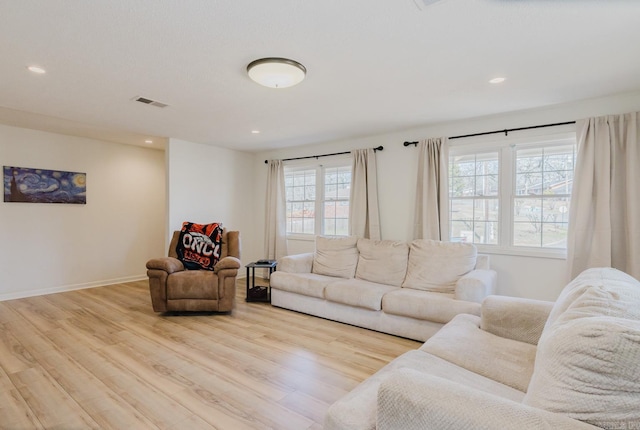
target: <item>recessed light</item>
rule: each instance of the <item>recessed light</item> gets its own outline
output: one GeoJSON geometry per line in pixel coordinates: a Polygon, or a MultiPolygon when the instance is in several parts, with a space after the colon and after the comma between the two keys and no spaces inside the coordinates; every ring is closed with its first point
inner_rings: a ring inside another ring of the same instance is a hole
{"type": "Polygon", "coordinates": [[[46,73],[46,70],[38,66],[33,65],[26,68],[33,73],[42,74],[46,73]]]}
{"type": "Polygon", "coordinates": [[[504,82],[507,79],[503,77],[497,77],[490,80],[489,79],[489,83],[496,84],[504,82]]]}
{"type": "Polygon", "coordinates": [[[254,134],[260,134],[260,131],[258,130],[252,130],[251,133],[254,134]]]}
{"type": "Polygon", "coordinates": [[[151,144],[154,142],[151,140],[145,140],[145,143],[147,144],[151,144]]]}

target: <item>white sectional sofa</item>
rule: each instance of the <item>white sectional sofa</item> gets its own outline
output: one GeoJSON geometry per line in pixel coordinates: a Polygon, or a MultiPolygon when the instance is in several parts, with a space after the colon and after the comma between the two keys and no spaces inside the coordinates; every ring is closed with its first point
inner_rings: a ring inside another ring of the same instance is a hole
{"type": "Polygon", "coordinates": [[[271,275],[271,301],[272,305],[387,333],[422,341],[426,340],[455,316],[462,313],[480,315],[480,303],[487,295],[495,293],[497,273],[489,268],[489,256],[478,255],[474,245],[426,240],[416,240],[410,243],[399,241],[376,241],[351,237],[327,237],[317,236],[315,252],[284,257],[278,261],[277,271],[271,275]]]}
{"type": "Polygon", "coordinates": [[[612,268],[598,268],[585,271],[565,287],[555,303],[491,295],[483,302],[481,316],[459,314],[419,349],[405,353],[384,367],[330,407],[325,419],[324,430],[405,430],[512,429],[527,430],[550,429],[640,429],[640,281],[612,268]]]}

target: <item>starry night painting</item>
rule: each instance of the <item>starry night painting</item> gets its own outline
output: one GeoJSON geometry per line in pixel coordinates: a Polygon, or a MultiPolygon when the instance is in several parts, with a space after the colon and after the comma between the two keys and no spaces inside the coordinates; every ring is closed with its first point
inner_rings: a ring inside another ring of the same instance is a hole
{"type": "Polygon", "coordinates": [[[4,188],[4,202],[56,203],[86,204],[86,173],[69,172],[30,168],[3,166],[4,188]]]}

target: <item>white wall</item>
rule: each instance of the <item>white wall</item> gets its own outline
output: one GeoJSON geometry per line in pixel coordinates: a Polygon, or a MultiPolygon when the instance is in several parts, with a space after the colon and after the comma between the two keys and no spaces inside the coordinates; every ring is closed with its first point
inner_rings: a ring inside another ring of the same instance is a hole
{"type": "Polygon", "coordinates": [[[165,226],[165,169],[163,152],[144,148],[0,125],[0,165],[83,172],[87,173],[87,205],[0,202],[0,300],[141,279],[146,277],[145,261],[163,254],[165,226]]]}
{"type": "MultiPolygon", "coordinates": [[[[260,229],[256,235],[262,238],[264,229],[264,192],[266,177],[265,159],[278,159],[344,151],[360,148],[384,146],[384,150],[378,153],[377,161],[378,171],[378,191],[380,206],[382,239],[411,240],[412,231],[417,165],[415,146],[404,147],[402,142],[419,140],[429,137],[460,135],[493,130],[569,121],[592,116],[630,112],[640,110],[640,92],[626,94],[533,110],[462,121],[439,124],[392,133],[261,153],[256,155],[254,162],[256,172],[255,187],[262,192],[256,195],[255,222],[260,229]]],[[[554,300],[566,282],[566,260],[559,259],[513,256],[496,254],[491,256],[493,268],[498,271],[498,289],[500,294],[548,300],[554,300]]],[[[313,242],[289,241],[289,253],[313,251],[313,242]]]]}
{"type": "Polygon", "coordinates": [[[180,229],[184,221],[199,223],[222,222],[226,229],[240,231],[242,246],[242,260],[246,263],[261,258],[262,252],[262,236],[256,241],[255,234],[255,216],[253,212],[254,198],[254,155],[218,147],[199,144],[176,139],[170,139],[167,151],[168,181],[168,224],[166,228],[166,236],[168,240],[172,232],[180,229]]]}

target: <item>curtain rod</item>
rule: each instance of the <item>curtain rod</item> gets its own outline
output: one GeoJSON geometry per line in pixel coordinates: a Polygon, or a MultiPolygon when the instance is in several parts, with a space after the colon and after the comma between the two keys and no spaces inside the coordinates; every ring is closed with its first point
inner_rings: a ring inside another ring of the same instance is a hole
{"type": "MultiPolygon", "coordinates": [[[[352,152],[350,151],[344,151],[346,152],[342,152],[326,154],[300,157],[283,159],[282,161],[288,161],[304,159],[316,158],[323,157],[349,154],[352,152]]],[[[381,151],[383,150],[383,146],[379,146],[372,149],[375,151],[381,151]]],[[[265,164],[269,164],[268,163],[269,160],[265,160],[265,164]]]]}
{"type": "MultiPolygon", "coordinates": [[[[566,122],[556,123],[539,125],[531,126],[509,129],[499,130],[469,134],[465,135],[454,136],[447,138],[450,140],[463,138],[480,136],[493,134],[504,133],[506,137],[509,132],[541,128],[573,124],[577,121],[568,121],[566,122]]],[[[405,141],[404,144],[405,147],[411,145],[416,145],[420,142],[415,141],[413,142],[405,141]]]]}

